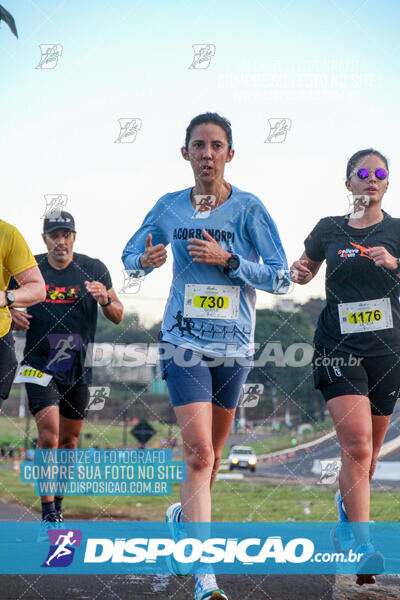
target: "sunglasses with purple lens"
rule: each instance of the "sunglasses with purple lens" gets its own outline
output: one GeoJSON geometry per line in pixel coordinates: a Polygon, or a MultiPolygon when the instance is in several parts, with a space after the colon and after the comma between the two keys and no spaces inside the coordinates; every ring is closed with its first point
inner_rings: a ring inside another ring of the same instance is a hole
{"type": "MultiPolygon", "coordinates": [[[[367,179],[370,175],[370,170],[363,168],[356,170],[357,177],[362,180],[367,179]]],[[[377,179],[381,180],[385,179],[388,175],[388,172],[384,169],[380,168],[375,170],[375,175],[377,179]]]]}

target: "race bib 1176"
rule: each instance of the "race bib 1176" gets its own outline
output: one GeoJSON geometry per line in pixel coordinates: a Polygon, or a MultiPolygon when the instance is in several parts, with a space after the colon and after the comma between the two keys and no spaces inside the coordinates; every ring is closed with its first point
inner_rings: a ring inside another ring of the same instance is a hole
{"type": "Polygon", "coordinates": [[[393,324],[391,306],[389,297],[380,299],[358,302],[346,303],[338,304],[339,320],[342,334],[360,333],[365,332],[392,328],[393,324]]]}

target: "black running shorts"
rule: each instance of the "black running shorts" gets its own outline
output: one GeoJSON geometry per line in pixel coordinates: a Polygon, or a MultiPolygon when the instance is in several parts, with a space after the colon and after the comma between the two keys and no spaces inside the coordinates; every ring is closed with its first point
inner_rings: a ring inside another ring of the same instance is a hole
{"type": "Polygon", "coordinates": [[[79,385],[67,386],[59,383],[53,378],[46,387],[31,383],[25,383],[29,402],[29,408],[33,416],[42,409],[48,406],[55,405],[59,406],[60,413],[63,417],[71,419],[83,419],[86,415],[86,409],[89,398],[89,389],[87,385],[79,385]]]}
{"type": "Polygon", "coordinates": [[[400,393],[400,357],[395,354],[373,357],[362,357],[326,348],[316,347],[312,361],[315,388],[321,391],[326,401],[341,395],[363,395],[370,399],[372,415],[391,415],[400,393]]]}
{"type": "Polygon", "coordinates": [[[8,398],[11,387],[18,364],[15,353],[13,335],[11,329],[6,335],[0,338],[0,408],[3,401],[8,398]]]}

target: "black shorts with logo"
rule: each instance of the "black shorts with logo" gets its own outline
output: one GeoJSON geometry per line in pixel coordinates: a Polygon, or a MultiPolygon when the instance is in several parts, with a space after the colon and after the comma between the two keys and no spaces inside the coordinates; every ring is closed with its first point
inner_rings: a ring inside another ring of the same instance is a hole
{"type": "Polygon", "coordinates": [[[400,393],[400,357],[395,353],[388,355],[372,357],[360,357],[356,355],[321,347],[316,347],[314,353],[312,361],[315,388],[320,390],[326,401],[341,395],[363,395],[370,399],[372,415],[391,415],[400,393]]]}
{"type": "Polygon", "coordinates": [[[12,330],[10,330],[6,335],[0,338],[0,406],[1,408],[2,401],[8,398],[9,394],[18,364],[18,362],[15,354],[14,341],[12,330]]]}
{"type": "Polygon", "coordinates": [[[39,411],[48,406],[58,405],[60,413],[63,417],[71,419],[82,419],[86,416],[89,397],[89,389],[87,385],[73,385],[69,386],[59,383],[53,378],[46,387],[31,383],[25,383],[28,398],[30,410],[33,416],[39,411]]]}

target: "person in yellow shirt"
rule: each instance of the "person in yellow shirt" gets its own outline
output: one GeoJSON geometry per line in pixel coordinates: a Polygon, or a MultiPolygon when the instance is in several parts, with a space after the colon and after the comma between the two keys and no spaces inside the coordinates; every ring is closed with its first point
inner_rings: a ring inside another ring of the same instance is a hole
{"type": "Polygon", "coordinates": [[[45,284],[37,263],[25,240],[17,228],[0,219],[0,412],[3,401],[8,397],[18,363],[15,355],[14,344],[11,328],[12,320],[9,307],[18,308],[31,306],[45,300],[46,294],[45,284]],[[8,290],[11,276],[14,276],[20,286],[17,290],[8,290]]]}

